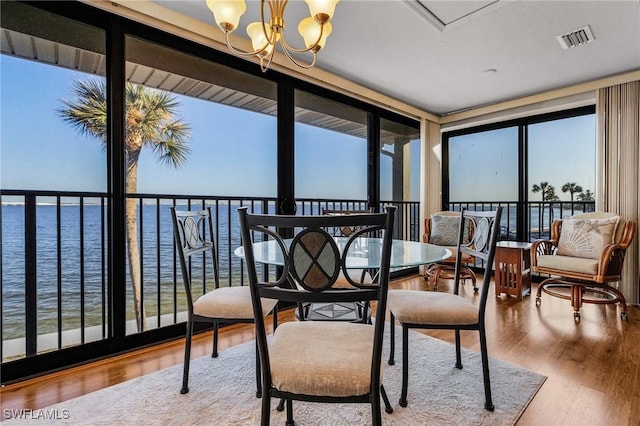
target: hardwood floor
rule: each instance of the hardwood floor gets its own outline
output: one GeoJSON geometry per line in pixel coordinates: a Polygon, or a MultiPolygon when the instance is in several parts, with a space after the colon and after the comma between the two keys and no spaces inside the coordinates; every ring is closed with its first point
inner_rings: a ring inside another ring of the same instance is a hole
{"type": "MultiPolygon", "coordinates": [[[[622,321],[615,306],[584,305],[580,324],[574,322],[569,301],[543,295],[541,307],[535,308],[535,283],[532,297],[527,297],[521,302],[505,296],[495,298],[491,289],[487,309],[487,331],[490,356],[547,376],[547,380],[520,419],[517,425],[640,425],[640,307],[630,306],[629,321],[622,321]]],[[[1,410],[26,408],[38,409],[174,365],[182,363],[184,340],[175,341],[3,387],[1,393],[1,410]]],[[[223,328],[220,338],[220,351],[253,338],[252,325],[236,325],[223,328]]],[[[211,333],[206,333],[195,337],[192,352],[193,359],[211,352],[211,333]]],[[[392,282],[392,288],[425,289],[423,277],[414,276],[392,282]]],[[[463,346],[479,352],[477,332],[462,332],[463,346]]],[[[448,331],[432,331],[426,334],[451,342],[454,334],[448,331]]],[[[281,321],[293,320],[291,310],[278,315],[281,321]]],[[[468,297],[473,297],[469,284],[463,291],[468,297]]],[[[441,284],[440,291],[446,291],[447,283],[441,284]]],[[[176,383],[176,395],[180,384],[176,383]]]]}

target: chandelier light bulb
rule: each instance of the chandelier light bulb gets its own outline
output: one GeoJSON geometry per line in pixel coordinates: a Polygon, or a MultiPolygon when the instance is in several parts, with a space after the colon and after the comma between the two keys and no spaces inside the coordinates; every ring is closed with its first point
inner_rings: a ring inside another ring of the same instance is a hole
{"type": "Polygon", "coordinates": [[[240,18],[246,12],[246,4],[244,0],[206,0],[206,4],[213,13],[215,21],[222,30],[226,32],[231,32],[238,27],[240,18]]]}
{"type": "Polygon", "coordinates": [[[326,43],[326,39],[332,33],[332,26],[330,22],[327,22],[323,25],[319,24],[315,19],[316,18],[310,16],[299,22],[298,31],[305,41],[305,46],[315,52],[319,51],[326,43]],[[322,31],[322,37],[320,35],[322,31]]]}
{"type": "Polygon", "coordinates": [[[262,22],[253,22],[247,26],[247,33],[251,39],[253,48],[258,56],[265,57],[269,55],[275,46],[275,39],[274,43],[270,43],[270,41],[272,34],[270,27],[267,25],[265,25],[266,33],[267,37],[265,37],[265,33],[262,22]]]}
{"type": "Polygon", "coordinates": [[[335,9],[336,5],[339,0],[305,0],[309,8],[311,16],[315,18],[319,23],[327,22],[332,19],[335,9]]]}

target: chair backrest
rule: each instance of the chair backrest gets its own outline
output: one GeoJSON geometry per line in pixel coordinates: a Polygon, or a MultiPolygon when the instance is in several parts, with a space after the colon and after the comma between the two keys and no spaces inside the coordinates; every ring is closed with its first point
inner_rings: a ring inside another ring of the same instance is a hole
{"type": "Polygon", "coordinates": [[[249,214],[246,208],[238,208],[244,252],[252,298],[256,328],[256,336],[262,365],[269,369],[266,333],[260,297],[296,303],[327,303],[377,301],[376,311],[373,367],[379,374],[386,307],[395,207],[387,207],[387,213],[377,213],[318,216],[286,216],[249,214]],[[271,258],[277,258],[282,267],[278,274],[267,274],[260,280],[254,252],[269,252],[271,258]],[[375,282],[360,283],[349,274],[349,268],[362,268],[364,262],[378,270],[375,282]],[[334,237],[325,230],[344,226],[355,227],[356,231],[348,237],[334,237]],[[353,287],[345,289],[334,287],[341,272],[353,287]],[[293,230],[294,238],[284,238],[280,235],[284,231],[287,236],[293,230]]]}
{"type": "Polygon", "coordinates": [[[219,272],[213,228],[211,209],[207,208],[202,210],[186,211],[170,207],[173,226],[173,232],[185,289],[189,311],[191,312],[193,304],[191,272],[192,268],[192,257],[198,254],[202,255],[202,266],[203,280],[207,278],[207,262],[210,262],[210,268],[213,274],[214,287],[219,288],[219,272]]]}
{"type": "Polygon", "coordinates": [[[455,270],[454,293],[458,295],[461,271],[463,264],[463,254],[467,254],[483,261],[485,270],[482,281],[480,293],[481,297],[480,304],[480,308],[483,314],[491,279],[496,247],[500,233],[500,224],[502,213],[502,207],[498,207],[495,211],[476,211],[462,210],[460,218],[460,229],[458,237],[457,253],[455,270]],[[470,241],[464,241],[463,225],[466,221],[472,229],[470,241]]]}

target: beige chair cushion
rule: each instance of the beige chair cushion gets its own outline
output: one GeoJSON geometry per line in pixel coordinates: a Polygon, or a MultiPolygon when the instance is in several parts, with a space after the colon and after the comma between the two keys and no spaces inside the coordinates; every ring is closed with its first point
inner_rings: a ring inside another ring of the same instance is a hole
{"type": "Polygon", "coordinates": [[[562,271],[566,271],[589,274],[590,275],[597,275],[599,260],[594,259],[557,255],[539,255],[537,258],[537,268],[547,268],[562,271]]]}
{"type": "Polygon", "coordinates": [[[561,234],[558,243],[558,255],[584,258],[599,259],[602,252],[605,246],[614,242],[615,235],[618,222],[618,216],[614,217],[597,219],[581,218],[573,218],[562,220],[561,234]]]}
{"type": "MultiPolygon", "coordinates": [[[[222,287],[209,292],[197,299],[194,303],[194,314],[206,317],[214,318],[237,319],[254,319],[250,290],[249,286],[242,286],[240,287],[222,287]]],[[[277,302],[276,300],[262,298],[262,308],[265,315],[271,312],[277,302]]]]}
{"type": "Polygon", "coordinates": [[[299,322],[289,322],[279,325],[274,334],[269,350],[272,383],[278,390],[300,394],[323,396],[345,396],[362,395],[370,392],[370,381],[374,331],[374,327],[370,325],[345,322],[323,321],[303,321],[299,322]]]}
{"type": "Polygon", "coordinates": [[[444,293],[410,290],[389,290],[388,295],[388,301],[389,309],[401,323],[420,324],[450,324],[465,325],[478,323],[478,308],[469,301],[459,296],[449,293],[444,293]]]}

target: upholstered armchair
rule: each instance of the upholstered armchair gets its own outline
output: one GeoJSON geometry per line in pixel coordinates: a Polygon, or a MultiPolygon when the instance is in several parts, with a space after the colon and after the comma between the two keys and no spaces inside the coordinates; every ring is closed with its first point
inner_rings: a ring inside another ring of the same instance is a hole
{"type": "MultiPolygon", "coordinates": [[[[424,242],[441,246],[447,249],[451,252],[451,256],[437,263],[427,264],[425,272],[425,280],[432,282],[434,292],[438,290],[438,284],[440,279],[453,279],[457,253],[457,244],[459,224],[460,212],[454,211],[440,211],[433,214],[425,220],[425,231],[422,238],[424,242]]],[[[470,266],[475,265],[475,257],[463,252],[461,266],[461,280],[471,279],[474,291],[477,293],[476,276],[470,266]]],[[[465,228],[465,233],[464,237],[465,241],[469,241],[469,230],[465,228]]]]}
{"type": "Polygon", "coordinates": [[[628,320],[627,305],[623,294],[610,284],[620,280],[626,250],[634,236],[636,228],[635,222],[629,221],[614,213],[597,212],[576,215],[570,218],[553,221],[549,240],[539,240],[533,243],[531,250],[531,266],[533,272],[552,275],[539,285],[535,305],[540,306],[542,292],[564,299],[571,300],[575,320],[580,321],[580,310],[583,303],[608,304],[619,304],[621,319],[628,320]],[[588,294],[593,292],[597,297],[592,297],[588,294]]]}

